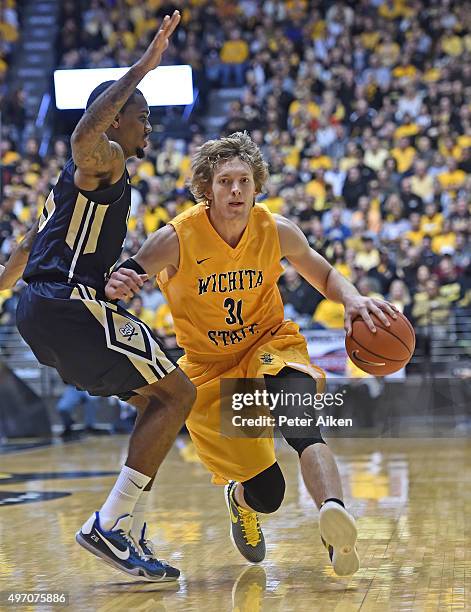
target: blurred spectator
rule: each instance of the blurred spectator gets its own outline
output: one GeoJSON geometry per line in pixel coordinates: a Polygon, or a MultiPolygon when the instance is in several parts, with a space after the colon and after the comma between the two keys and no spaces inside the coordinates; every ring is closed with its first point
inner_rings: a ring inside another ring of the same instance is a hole
{"type": "Polygon", "coordinates": [[[404,206],[404,216],[408,217],[413,213],[417,213],[422,214],[424,206],[422,198],[416,194],[412,192],[412,182],[410,177],[405,177],[401,182],[401,188],[400,197],[402,202],[404,206]]]}
{"type": "Polygon", "coordinates": [[[311,315],[322,297],[311,285],[304,280],[292,266],[287,266],[281,279],[280,286],[281,293],[284,304],[289,304],[294,316],[299,315],[311,315]]]}
{"type": "Polygon", "coordinates": [[[244,83],[244,75],[246,62],[249,56],[249,48],[247,43],[241,36],[241,32],[237,28],[230,31],[229,39],[224,42],[220,52],[222,85],[227,87],[230,86],[241,87],[244,83]]]}
{"type": "Polygon", "coordinates": [[[6,73],[12,51],[19,35],[18,26],[18,15],[16,9],[16,0],[3,0],[0,4],[0,74],[6,73]]]}
{"type": "Polygon", "coordinates": [[[384,296],[380,294],[379,284],[375,279],[371,277],[366,276],[359,279],[356,284],[358,290],[361,295],[366,297],[384,299],[384,296]]]}
{"type": "Polygon", "coordinates": [[[443,226],[444,218],[442,213],[438,212],[438,208],[436,202],[430,202],[425,207],[425,214],[422,216],[421,221],[420,229],[424,234],[432,237],[441,233],[443,226]]]}
{"type": "Polygon", "coordinates": [[[410,221],[404,217],[404,205],[398,195],[392,194],[385,203],[385,209],[388,213],[381,232],[381,238],[385,243],[389,243],[397,241],[410,230],[410,221]]]}
{"type": "Polygon", "coordinates": [[[440,258],[432,249],[432,237],[428,235],[425,235],[422,241],[421,248],[416,251],[418,255],[418,260],[422,263],[428,266],[432,269],[435,269],[440,259],[440,258]]]}
{"type": "Polygon", "coordinates": [[[416,326],[417,334],[427,337],[432,333],[443,337],[450,314],[450,305],[448,299],[444,296],[440,294],[440,289],[438,281],[434,279],[429,279],[425,285],[425,291],[416,293],[414,297],[412,311],[412,316],[416,326]]]}
{"type": "Polygon", "coordinates": [[[348,209],[352,210],[356,208],[360,197],[367,194],[367,183],[360,173],[358,166],[354,166],[348,170],[342,191],[342,195],[348,209]]]}
{"type": "Polygon", "coordinates": [[[383,168],[384,163],[389,156],[388,150],[383,146],[382,147],[380,141],[377,137],[373,137],[365,147],[365,152],[363,160],[364,164],[376,172],[383,168]]]}
{"type": "Polygon", "coordinates": [[[357,101],[356,106],[356,111],[351,114],[349,122],[352,136],[356,137],[361,135],[365,128],[371,127],[373,120],[377,113],[375,110],[370,107],[367,100],[362,98],[357,101]]]}
{"type": "Polygon", "coordinates": [[[82,391],[69,384],[65,389],[57,404],[57,411],[62,421],[63,427],[62,438],[67,439],[73,438],[78,435],[78,431],[71,428],[75,423],[71,416],[71,412],[82,404],[84,411],[84,424],[85,428],[83,431],[90,434],[99,434],[108,433],[107,430],[103,430],[96,428],[96,411],[101,398],[97,396],[90,396],[87,391],[82,391]]]}
{"type": "Polygon", "coordinates": [[[455,305],[464,295],[464,281],[459,275],[458,270],[453,261],[451,256],[447,255],[442,258],[437,267],[436,273],[440,284],[440,295],[446,298],[450,304],[455,305]]]}
{"type": "Polygon", "coordinates": [[[342,209],[338,207],[334,207],[331,212],[330,223],[328,227],[326,228],[325,233],[326,238],[330,241],[339,240],[343,241],[351,235],[351,231],[349,227],[343,222],[343,213],[342,209]]]}
{"type": "Polygon", "coordinates": [[[434,236],[432,240],[431,247],[434,252],[439,255],[444,254],[448,254],[453,253],[455,249],[456,239],[456,234],[452,231],[451,227],[451,223],[450,219],[444,219],[442,230],[439,234],[434,236]]]}
{"type": "Polygon", "coordinates": [[[446,163],[446,171],[438,174],[437,179],[443,190],[451,192],[454,194],[461,188],[464,183],[466,178],[466,174],[463,170],[459,169],[457,161],[453,158],[449,157],[446,163]]]}
{"type": "Polygon", "coordinates": [[[380,257],[379,252],[374,243],[373,237],[368,234],[364,234],[362,241],[362,248],[358,252],[355,258],[355,265],[367,271],[371,270],[373,268],[377,268],[380,262],[380,257]]]}
{"type": "Polygon", "coordinates": [[[262,202],[272,213],[280,213],[282,207],[284,203],[283,198],[279,195],[279,191],[277,186],[270,182],[267,186],[267,194],[265,198],[262,202]]]}
{"type": "Polygon", "coordinates": [[[22,87],[18,87],[5,97],[2,104],[2,122],[6,125],[8,125],[12,136],[17,142],[21,141],[26,121],[25,98],[25,92],[22,87]]]}
{"type": "Polygon", "coordinates": [[[388,251],[386,248],[382,247],[379,252],[379,261],[378,265],[369,270],[368,274],[371,278],[376,279],[379,285],[379,291],[382,295],[386,295],[391,289],[391,284],[397,275],[396,271],[396,267],[390,256],[388,251]]]}
{"type": "Polygon", "coordinates": [[[159,289],[154,286],[152,282],[148,281],[144,285],[140,295],[142,299],[143,303],[143,308],[148,311],[155,312],[160,305],[164,303],[165,299],[159,289]]]}
{"type": "MultiPolygon", "coordinates": [[[[350,280],[351,280],[352,276],[352,272],[350,264],[347,260],[347,251],[344,246],[342,242],[337,241],[332,244],[332,253],[330,257],[331,262],[334,268],[344,276],[350,280]]],[[[326,256],[329,257],[329,253],[326,253],[326,256]]]]}
{"type": "Polygon", "coordinates": [[[168,304],[164,303],[157,308],[153,324],[156,333],[162,341],[165,347],[170,349],[177,347],[173,318],[168,304]]]}
{"type": "Polygon", "coordinates": [[[310,222],[308,230],[306,232],[306,236],[311,247],[318,252],[323,253],[328,243],[328,241],[324,234],[324,232],[322,224],[318,217],[314,217],[310,222]]]}
{"type": "Polygon", "coordinates": [[[390,287],[389,294],[387,298],[400,312],[404,313],[406,308],[408,307],[411,302],[411,299],[409,291],[405,283],[401,280],[397,279],[392,282],[390,287]]]}
{"type": "Polygon", "coordinates": [[[129,312],[137,317],[152,329],[154,321],[154,316],[153,312],[144,308],[143,304],[143,300],[141,295],[135,295],[129,303],[128,308],[129,312]]]}
{"type": "Polygon", "coordinates": [[[392,149],[391,154],[396,162],[397,166],[397,170],[399,174],[403,174],[407,172],[411,167],[416,155],[416,149],[410,145],[410,140],[405,137],[400,138],[397,146],[392,149]]]}
{"type": "Polygon", "coordinates": [[[426,291],[427,280],[431,279],[431,272],[429,268],[424,265],[420,265],[417,270],[415,282],[412,285],[412,289],[413,293],[424,292],[426,291]]]}
{"type": "Polygon", "coordinates": [[[240,131],[246,130],[249,126],[247,119],[244,115],[242,109],[242,105],[240,101],[237,100],[232,102],[229,107],[229,115],[226,121],[223,126],[221,131],[223,135],[228,135],[235,132],[240,131]]]}
{"type": "Polygon", "coordinates": [[[424,233],[421,229],[421,215],[417,212],[412,212],[409,217],[410,229],[403,235],[415,246],[420,246],[424,237],[424,233]]]}
{"type": "Polygon", "coordinates": [[[414,173],[411,177],[410,182],[410,189],[413,194],[420,197],[422,201],[427,203],[433,200],[434,194],[434,180],[427,172],[427,162],[423,159],[417,159],[414,165],[414,173]]]}
{"type": "Polygon", "coordinates": [[[456,235],[455,247],[453,255],[453,262],[457,268],[463,271],[471,271],[471,243],[466,233],[458,232],[456,235]]]}
{"type": "Polygon", "coordinates": [[[344,325],[344,309],[343,305],[323,298],[319,303],[314,313],[312,320],[316,327],[320,328],[339,329],[343,329],[344,325]]]}

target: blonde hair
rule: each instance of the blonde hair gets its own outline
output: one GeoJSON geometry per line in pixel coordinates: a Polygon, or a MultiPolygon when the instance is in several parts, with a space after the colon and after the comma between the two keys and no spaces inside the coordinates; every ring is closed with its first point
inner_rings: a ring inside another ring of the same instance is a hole
{"type": "Polygon", "coordinates": [[[256,192],[260,194],[268,178],[268,165],[263,159],[260,149],[249,136],[247,132],[236,132],[228,136],[215,140],[209,140],[202,145],[193,156],[191,166],[192,174],[189,185],[190,189],[197,201],[208,200],[205,194],[210,188],[215,170],[218,164],[238,157],[249,166],[253,174],[256,192]]]}

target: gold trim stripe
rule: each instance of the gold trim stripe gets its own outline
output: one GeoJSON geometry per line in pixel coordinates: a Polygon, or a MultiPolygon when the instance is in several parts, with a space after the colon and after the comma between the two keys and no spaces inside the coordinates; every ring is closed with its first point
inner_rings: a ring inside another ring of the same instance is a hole
{"type": "Polygon", "coordinates": [[[104,315],[103,310],[101,306],[98,302],[90,301],[86,301],[82,299],[83,304],[100,323],[104,329],[106,326],[106,322],[104,319],[104,315]]]}
{"type": "Polygon", "coordinates": [[[94,253],[96,250],[98,238],[103,224],[104,218],[108,208],[108,205],[103,205],[97,204],[94,220],[93,220],[90,232],[83,254],[94,253]]]}
{"type": "Polygon", "coordinates": [[[88,200],[83,194],[79,193],[76,199],[74,210],[69,226],[66,238],[66,242],[69,247],[73,250],[77,235],[80,228],[81,222],[85,213],[86,207],[88,200]]]}
{"type": "Polygon", "coordinates": [[[70,282],[73,277],[78,259],[81,254],[82,247],[90,224],[90,220],[93,213],[93,203],[91,203],[86,213],[86,217],[76,246],[75,249],[68,277],[68,282],[70,282]]]}
{"type": "Polygon", "coordinates": [[[38,229],[38,233],[42,231],[52,216],[54,212],[56,207],[54,197],[54,193],[52,189],[44,205],[43,210],[41,214],[38,229]],[[45,212],[47,212],[47,217],[45,216],[45,212]]]}
{"type": "Polygon", "coordinates": [[[136,357],[131,356],[129,353],[125,353],[125,354],[131,362],[134,367],[139,371],[148,384],[152,384],[160,379],[158,377],[152,370],[150,366],[146,363],[136,357]]]}

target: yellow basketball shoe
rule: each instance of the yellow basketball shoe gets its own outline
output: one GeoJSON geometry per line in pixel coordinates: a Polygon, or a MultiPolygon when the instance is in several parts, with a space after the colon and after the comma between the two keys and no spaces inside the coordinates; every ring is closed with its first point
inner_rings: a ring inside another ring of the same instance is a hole
{"type": "Polygon", "coordinates": [[[259,563],[265,558],[266,550],[264,537],[260,525],[257,513],[253,511],[240,507],[234,499],[234,493],[237,482],[231,481],[225,488],[225,499],[229,512],[231,523],[230,536],[234,545],[241,554],[251,563],[259,563]]]}

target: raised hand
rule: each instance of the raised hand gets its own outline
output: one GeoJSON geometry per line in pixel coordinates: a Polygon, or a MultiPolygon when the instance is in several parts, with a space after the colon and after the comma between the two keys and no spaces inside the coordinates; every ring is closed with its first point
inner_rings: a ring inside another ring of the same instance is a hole
{"type": "Polygon", "coordinates": [[[156,68],[160,63],[163,52],[167,49],[169,43],[169,39],[175,30],[181,18],[179,11],[175,10],[172,16],[166,15],[159,30],[143,55],[136,65],[143,69],[146,73],[156,68]]]}

